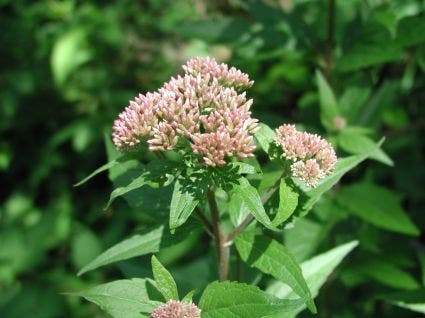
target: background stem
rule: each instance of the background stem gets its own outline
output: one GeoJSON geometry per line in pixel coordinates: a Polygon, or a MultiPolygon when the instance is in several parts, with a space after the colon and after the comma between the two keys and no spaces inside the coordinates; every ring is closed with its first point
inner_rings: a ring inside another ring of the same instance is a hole
{"type": "Polygon", "coordinates": [[[328,14],[327,35],[326,46],[325,61],[325,65],[324,74],[328,82],[331,82],[331,77],[333,66],[333,54],[334,42],[335,20],[335,10],[336,0],[328,0],[328,14]]]}

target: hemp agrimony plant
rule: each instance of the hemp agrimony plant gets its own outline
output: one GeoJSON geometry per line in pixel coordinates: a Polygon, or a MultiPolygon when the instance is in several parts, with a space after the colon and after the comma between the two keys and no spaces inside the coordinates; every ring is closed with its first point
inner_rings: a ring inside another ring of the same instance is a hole
{"type": "MultiPolygon", "coordinates": [[[[203,231],[205,240],[198,243],[205,251],[214,248],[215,276],[212,282],[202,283],[210,277],[190,277],[194,289],[182,298],[172,276],[156,257],[152,256],[153,278],[136,278],[111,282],[77,293],[81,296],[97,304],[114,317],[192,318],[277,317],[293,317],[306,307],[312,312],[317,312],[313,299],[328,276],[344,257],[358,243],[350,242],[300,264],[284,245],[282,233],[287,229],[296,225],[296,220],[306,215],[323,194],[332,188],[344,174],[372,154],[377,148],[366,149],[362,154],[338,159],[332,145],[320,136],[299,130],[293,124],[283,124],[274,130],[252,117],[251,108],[254,100],[247,98],[246,90],[254,84],[248,75],[233,67],[217,63],[213,58],[196,58],[188,61],[183,67],[184,73],[172,79],[155,92],[136,96],[113,123],[112,141],[119,154],[80,183],[107,169],[116,188],[111,194],[108,206],[119,196],[123,196],[130,205],[146,212],[144,205],[157,200],[167,209],[158,215],[151,216],[155,221],[153,226],[111,247],[83,268],[79,274],[116,262],[161,251],[181,243],[194,231],[203,231]],[[172,188],[170,200],[162,189],[172,188]],[[251,273],[243,278],[243,271],[251,273]]],[[[340,120],[336,118],[324,118],[331,123],[340,120]]]]}

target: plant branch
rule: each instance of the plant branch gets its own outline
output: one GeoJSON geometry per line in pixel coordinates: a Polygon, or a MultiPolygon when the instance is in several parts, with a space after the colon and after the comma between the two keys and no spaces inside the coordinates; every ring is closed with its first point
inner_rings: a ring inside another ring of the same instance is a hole
{"type": "Polygon", "coordinates": [[[214,193],[210,187],[207,192],[207,197],[210,209],[212,220],[212,224],[218,262],[218,272],[219,280],[223,281],[228,279],[229,269],[229,262],[230,250],[229,246],[226,246],[226,242],[225,237],[222,232],[221,223],[220,217],[214,193]]]}
{"type": "Polygon", "coordinates": [[[213,230],[213,226],[211,222],[207,219],[203,212],[197,207],[195,208],[195,213],[196,215],[203,224],[208,235],[214,238],[213,230]]]}
{"type": "MultiPolygon", "coordinates": [[[[227,243],[231,241],[241,232],[247,227],[253,218],[253,215],[250,213],[233,231],[229,233],[225,239],[225,243],[227,243]]],[[[284,172],[277,180],[269,190],[264,193],[261,197],[261,201],[263,205],[270,199],[279,186],[280,184],[280,180],[285,176],[284,172]]]]}

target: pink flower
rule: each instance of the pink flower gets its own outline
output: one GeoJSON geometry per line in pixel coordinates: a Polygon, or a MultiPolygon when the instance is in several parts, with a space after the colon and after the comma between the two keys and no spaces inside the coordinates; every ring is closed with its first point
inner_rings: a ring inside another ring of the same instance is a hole
{"type": "Polygon", "coordinates": [[[113,134],[114,143],[119,150],[126,150],[136,145],[143,139],[147,140],[150,150],[154,151],[177,150],[191,150],[198,155],[205,165],[215,166],[226,165],[226,159],[232,157],[244,158],[252,156],[255,148],[252,136],[258,128],[258,120],[251,117],[250,108],[253,100],[247,100],[245,92],[239,94],[235,88],[253,85],[247,75],[234,68],[229,68],[224,64],[217,64],[213,58],[197,58],[191,60],[183,67],[186,72],[185,76],[179,76],[172,78],[155,93],[140,97],[126,108],[114,125],[113,134]],[[179,143],[180,138],[186,139],[190,145],[189,149],[176,149],[188,143],[179,143]]]}
{"type": "Polygon", "coordinates": [[[156,308],[151,314],[151,318],[201,318],[201,310],[195,305],[191,303],[183,303],[179,301],[169,300],[168,302],[156,308]]]}
{"type": "Polygon", "coordinates": [[[145,95],[141,94],[132,101],[128,102],[130,103],[114,122],[112,136],[113,141],[118,150],[124,150],[134,148],[142,139],[147,138],[152,135],[153,128],[157,125],[158,121],[154,113],[154,105],[159,102],[160,96],[158,93],[149,93],[145,95]]]}
{"type": "Polygon", "coordinates": [[[216,78],[226,86],[231,86],[243,88],[248,88],[252,86],[254,82],[250,80],[248,75],[233,67],[229,68],[225,63],[218,64],[214,58],[206,57],[197,57],[187,61],[183,68],[187,74],[196,75],[200,74],[204,75],[208,75],[212,77],[212,78],[216,78]]]}
{"type": "Polygon", "coordinates": [[[335,152],[332,146],[329,142],[317,135],[304,132],[297,131],[294,125],[285,124],[276,129],[276,134],[275,141],[277,145],[281,146],[283,157],[291,161],[291,171],[293,175],[303,181],[310,187],[315,187],[320,179],[322,179],[332,171],[337,160],[335,152]]]}

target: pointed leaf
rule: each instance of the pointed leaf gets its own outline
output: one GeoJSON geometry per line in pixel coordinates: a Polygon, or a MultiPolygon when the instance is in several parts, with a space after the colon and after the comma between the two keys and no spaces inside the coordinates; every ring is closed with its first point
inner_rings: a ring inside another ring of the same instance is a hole
{"type": "Polygon", "coordinates": [[[199,305],[202,311],[202,318],[237,318],[242,317],[257,318],[261,318],[267,315],[274,314],[279,314],[299,308],[302,303],[298,300],[282,300],[275,297],[260,290],[258,287],[239,283],[238,282],[214,282],[208,285],[202,295],[199,305]]]}
{"type": "Polygon", "coordinates": [[[279,190],[279,204],[276,216],[275,217],[272,222],[273,226],[277,226],[284,222],[292,215],[296,208],[298,204],[298,194],[292,187],[287,184],[282,177],[279,190]]]}
{"type": "Polygon", "coordinates": [[[400,201],[396,194],[385,188],[372,184],[371,183],[358,183],[342,188],[338,197],[338,201],[341,205],[346,207],[351,212],[363,219],[363,220],[381,228],[392,231],[415,236],[420,234],[420,230],[415,225],[401,206],[400,201]]]}
{"type": "Polygon", "coordinates": [[[333,128],[333,119],[341,114],[335,97],[333,91],[320,71],[316,71],[316,78],[318,86],[319,91],[320,109],[320,115],[322,123],[326,128],[331,129],[333,128]]]}
{"type": "Polygon", "coordinates": [[[135,278],[130,280],[118,280],[113,282],[100,285],[94,287],[74,294],[94,303],[115,318],[137,318],[150,317],[149,313],[156,307],[162,303],[151,299],[151,294],[155,287],[148,280],[135,278]]]}
{"type": "Polygon", "coordinates": [[[115,199],[141,187],[145,185],[157,186],[162,185],[168,185],[172,180],[172,175],[177,167],[177,163],[167,160],[156,160],[151,162],[145,166],[140,166],[140,168],[135,170],[134,177],[128,181],[128,183],[113,190],[111,194],[108,202],[106,208],[108,208],[115,199]]]}
{"type": "Polygon", "coordinates": [[[175,184],[170,206],[170,229],[175,229],[180,226],[184,224],[198,204],[200,202],[195,198],[194,194],[183,188],[178,179],[175,184]]]}
{"type": "Polygon", "coordinates": [[[98,174],[104,171],[108,170],[118,164],[123,161],[125,161],[125,159],[124,157],[120,157],[107,163],[98,168],[89,175],[74,185],[74,187],[77,187],[85,183],[91,179],[98,174]]]}
{"type": "Polygon", "coordinates": [[[288,284],[295,292],[298,295],[306,301],[312,313],[316,311],[315,305],[311,299],[310,291],[305,281],[300,268],[298,264],[294,258],[286,248],[286,247],[274,240],[265,236],[255,236],[254,233],[245,231],[237,236],[235,241],[237,249],[242,259],[249,265],[257,268],[263,272],[271,275],[277,279],[288,284]]]}
{"type": "Polygon", "coordinates": [[[159,250],[160,245],[163,233],[163,226],[160,226],[143,235],[135,235],[113,246],[101,254],[88,264],[83,267],[77,275],[81,275],[89,271],[108,264],[138,256],[156,252],[159,250]]]}
{"type": "Polygon", "coordinates": [[[187,303],[192,303],[192,300],[195,293],[195,290],[193,290],[189,292],[182,298],[182,302],[187,303]]]}
{"type": "Polygon", "coordinates": [[[393,293],[388,295],[383,295],[382,299],[394,305],[417,312],[425,314],[425,289],[414,290],[410,291],[393,293]]]}
{"type": "Polygon", "coordinates": [[[303,202],[297,207],[299,208],[298,212],[301,216],[305,216],[308,212],[320,198],[323,194],[331,188],[337,183],[338,183],[342,176],[355,167],[360,163],[366,159],[378,148],[383,144],[384,138],[381,141],[377,143],[376,148],[366,149],[364,153],[359,155],[342,158],[338,159],[333,172],[325,178],[321,180],[315,188],[311,189],[304,189],[304,195],[303,202]]]}
{"type": "MultiPolygon", "coordinates": [[[[317,296],[320,288],[326,281],[327,278],[344,258],[348,254],[358,245],[358,241],[353,241],[339,246],[327,252],[314,257],[301,265],[302,272],[312,293],[313,297],[317,296]]],[[[296,295],[289,286],[279,281],[275,281],[267,288],[267,292],[280,298],[289,299],[296,297],[296,295]]],[[[294,317],[302,310],[298,309],[290,313],[279,316],[271,316],[266,318],[285,318],[294,317]]]]}
{"type": "Polygon", "coordinates": [[[267,153],[269,152],[269,148],[271,143],[274,141],[275,133],[270,127],[263,123],[259,123],[259,130],[255,133],[255,137],[258,142],[263,150],[267,153]]]}
{"type": "Polygon", "coordinates": [[[272,223],[264,208],[259,194],[256,188],[250,185],[249,181],[245,178],[239,178],[239,184],[234,186],[234,190],[239,193],[243,201],[249,209],[257,221],[258,221],[266,227],[272,230],[276,231],[277,229],[272,223]]]}
{"type": "Polygon", "coordinates": [[[394,163],[390,157],[380,148],[378,148],[376,144],[373,140],[368,137],[357,132],[348,130],[341,132],[338,136],[338,143],[342,149],[351,154],[360,154],[364,153],[365,149],[373,149],[370,154],[370,158],[390,166],[394,166],[394,163]]]}
{"type": "Polygon", "coordinates": [[[167,270],[159,261],[153,254],[151,259],[153,275],[155,280],[157,284],[158,289],[164,297],[166,301],[171,299],[175,300],[179,300],[178,292],[176,284],[171,274],[167,270]]]}

